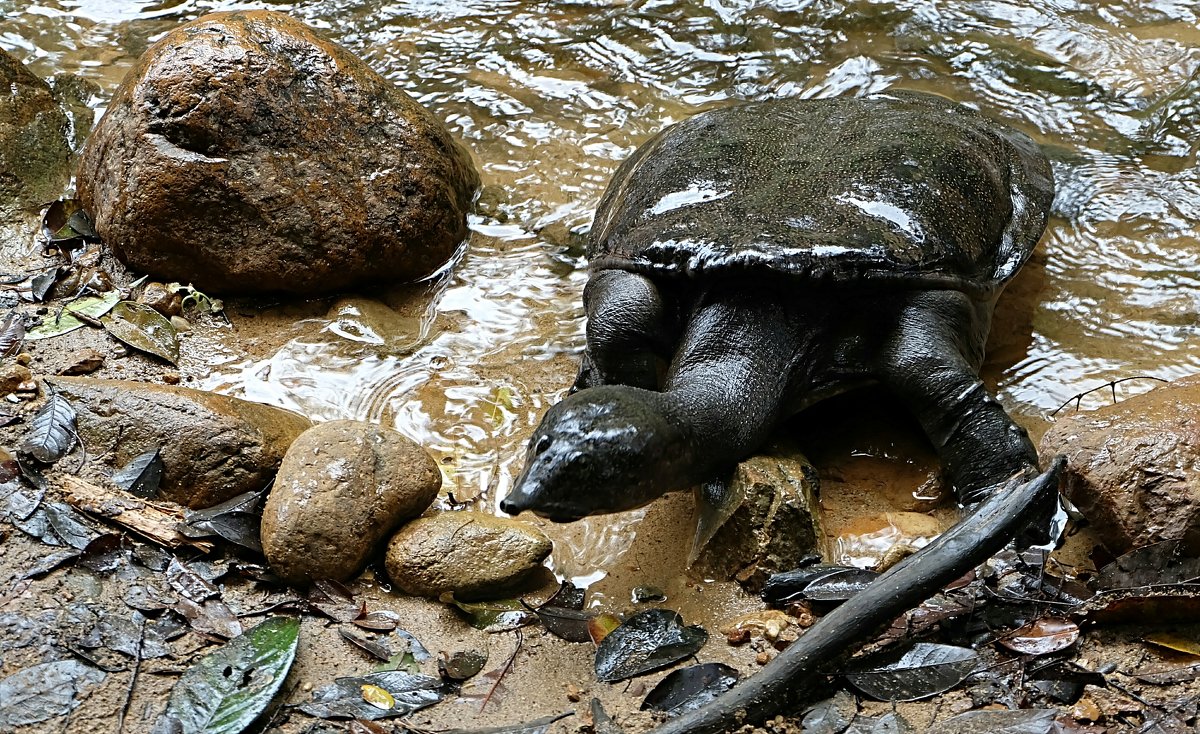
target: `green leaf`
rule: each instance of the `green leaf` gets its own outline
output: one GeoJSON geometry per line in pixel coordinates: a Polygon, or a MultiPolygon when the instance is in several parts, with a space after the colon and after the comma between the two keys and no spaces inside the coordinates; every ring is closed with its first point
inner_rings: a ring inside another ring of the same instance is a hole
{"type": "Polygon", "coordinates": [[[129,301],[122,301],[116,304],[108,318],[103,321],[106,330],[115,337],[131,347],[159,357],[173,364],[178,363],[179,353],[179,346],[177,333],[168,319],[147,305],[129,301]]]}
{"type": "Polygon", "coordinates": [[[491,633],[513,630],[536,622],[538,617],[517,599],[494,600],[482,603],[464,602],[456,599],[451,591],[441,595],[440,601],[454,606],[464,614],[472,627],[491,633]]]}
{"type": "Polygon", "coordinates": [[[264,711],[282,686],[294,659],[298,643],[300,624],[297,619],[276,617],[267,620],[202,658],[184,673],[173,689],[164,712],[156,724],[154,732],[179,732],[183,734],[240,734],[264,711]]]}
{"type": "Polygon", "coordinates": [[[56,337],[82,327],[86,324],[70,314],[77,313],[97,319],[112,310],[120,298],[119,292],[114,290],[101,296],[92,296],[81,298],[67,305],[61,313],[56,312],[47,316],[42,324],[26,333],[25,340],[30,341],[56,337]]]}

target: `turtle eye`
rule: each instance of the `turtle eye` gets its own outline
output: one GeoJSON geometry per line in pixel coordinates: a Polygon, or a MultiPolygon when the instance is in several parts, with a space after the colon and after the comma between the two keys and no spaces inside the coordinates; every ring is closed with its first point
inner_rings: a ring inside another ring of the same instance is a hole
{"type": "Polygon", "coordinates": [[[552,443],[551,437],[547,435],[542,435],[537,441],[534,447],[535,454],[540,454],[546,451],[552,443]]]}

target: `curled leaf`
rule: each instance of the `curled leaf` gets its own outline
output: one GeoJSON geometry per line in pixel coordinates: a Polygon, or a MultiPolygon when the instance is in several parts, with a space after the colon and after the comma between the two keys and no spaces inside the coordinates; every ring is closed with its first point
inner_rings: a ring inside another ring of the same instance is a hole
{"type": "Polygon", "coordinates": [[[0,357],[7,357],[16,354],[20,349],[25,338],[26,331],[23,316],[14,308],[8,312],[0,323],[0,357]]]}
{"type": "Polygon", "coordinates": [[[1047,617],[1035,620],[1000,638],[999,643],[1010,650],[1027,655],[1045,655],[1065,649],[1074,644],[1081,632],[1074,622],[1064,618],[1047,617]]]}
{"type": "Polygon", "coordinates": [[[177,364],[179,357],[179,349],[178,336],[174,327],[168,319],[147,305],[129,301],[121,301],[114,306],[108,317],[103,322],[106,330],[122,342],[134,348],[161,358],[173,364],[177,364]]]}
{"type": "Polygon", "coordinates": [[[157,495],[163,471],[163,464],[159,449],[155,448],[136,457],[111,477],[112,482],[120,488],[142,498],[151,498],[157,495]]]}

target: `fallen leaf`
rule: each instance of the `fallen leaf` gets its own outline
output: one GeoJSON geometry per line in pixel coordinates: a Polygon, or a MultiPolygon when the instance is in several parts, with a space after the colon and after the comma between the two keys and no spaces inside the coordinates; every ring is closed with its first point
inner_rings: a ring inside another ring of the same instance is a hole
{"type": "Polygon", "coordinates": [[[261,513],[260,506],[266,491],[254,491],[244,493],[218,505],[201,510],[185,510],[185,523],[178,528],[181,533],[190,538],[204,538],[216,536],[259,553],[263,553],[260,539],[261,513]]]}
{"type": "Polygon", "coordinates": [[[26,333],[24,317],[14,308],[9,310],[0,325],[0,357],[12,356],[18,352],[23,343],[26,333]]]}
{"type": "Polygon", "coordinates": [[[34,416],[30,422],[30,428],[21,446],[22,450],[41,462],[47,464],[53,463],[63,456],[74,446],[77,437],[76,426],[77,415],[70,403],[59,394],[52,394],[34,416]]]}
{"type": "Polygon", "coordinates": [[[641,710],[655,710],[664,712],[669,716],[676,716],[699,708],[733,687],[740,678],[738,671],[730,666],[715,662],[690,666],[671,672],[648,693],[641,705],[641,710]]]}
{"type": "Polygon", "coordinates": [[[122,468],[111,476],[111,480],[116,486],[136,496],[149,499],[157,496],[160,482],[164,468],[159,449],[157,447],[134,458],[122,468]]]}
{"type": "Polygon", "coordinates": [[[1200,644],[1195,639],[1168,632],[1155,632],[1146,635],[1142,638],[1147,642],[1156,646],[1194,657],[1200,656],[1200,644]]]}
{"type": "Polygon", "coordinates": [[[300,710],[312,716],[325,719],[356,718],[371,720],[403,716],[440,701],[444,695],[443,683],[438,679],[430,676],[409,674],[397,671],[388,671],[357,677],[340,678],[314,692],[312,702],[299,706],[300,710]],[[379,687],[393,698],[393,706],[386,711],[364,700],[363,686],[379,687]]]}
{"type": "Polygon", "coordinates": [[[394,708],[396,704],[395,698],[385,689],[372,684],[361,685],[362,697],[365,702],[384,711],[388,711],[394,708]]]}
{"type": "Polygon", "coordinates": [[[830,698],[815,704],[804,712],[801,723],[804,734],[840,734],[850,725],[857,715],[858,703],[855,696],[845,691],[839,691],[830,698]]]}
{"type": "Polygon", "coordinates": [[[537,615],[525,607],[519,600],[509,599],[475,603],[458,601],[452,593],[441,594],[440,601],[454,606],[464,614],[472,627],[491,633],[510,631],[531,624],[538,619],[537,615]]]}
{"type": "Polygon", "coordinates": [[[1187,666],[1153,673],[1137,674],[1138,680],[1155,685],[1171,685],[1200,679],[1200,664],[1187,666]]]}
{"type": "Polygon", "coordinates": [[[44,302],[48,293],[58,279],[60,268],[55,266],[31,278],[30,283],[30,296],[33,301],[38,302],[44,302]]]}
{"type": "Polygon", "coordinates": [[[104,327],[110,334],[131,347],[161,358],[172,364],[177,364],[179,357],[179,345],[177,333],[169,320],[149,306],[131,301],[121,301],[114,306],[107,318],[103,319],[104,327]]]}
{"type": "Polygon", "coordinates": [[[614,682],[663,668],[697,653],[708,639],[707,631],[698,626],[685,626],[681,616],[676,612],[664,609],[650,609],[635,614],[606,636],[596,648],[595,670],[598,681],[614,682]]]}
{"type": "Polygon", "coordinates": [[[570,642],[587,642],[592,640],[589,630],[589,624],[596,614],[567,608],[544,605],[534,610],[542,624],[551,634],[570,642]]]}
{"type": "Polygon", "coordinates": [[[1029,623],[1000,638],[998,642],[1005,647],[1015,652],[1028,655],[1045,655],[1065,649],[1074,644],[1079,637],[1080,631],[1076,623],[1064,618],[1044,617],[1029,623]]]}
{"type": "Polygon", "coordinates": [[[588,621],[587,626],[588,634],[594,645],[600,645],[603,640],[614,630],[619,627],[622,621],[619,617],[610,613],[604,613],[594,617],[588,621]]]}
{"type": "Polygon", "coordinates": [[[941,693],[959,684],[976,669],[979,663],[978,654],[973,650],[956,646],[919,642],[905,648],[891,650],[853,660],[848,664],[844,673],[847,679],[862,692],[878,700],[899,701],[917,700],[941,693]]]}
{"type": "Polygon", "coordinates": [[[458,651],[447,657],[438,660],[439,673],[445,678],[456,681],[466,680],[478,674],[486,663],[488,659],[487,654],[479,651],[458,651]]]}
{"type": "Polygon", "coordinates": [[[389,662],[392,657],[392,653],[387,646],[375,641],[362,637],[344,629],[338,629],[341,637],[365,652],[383,662],[389,662]]]}
{"type": "Polygon", "coordinates": [[[264,711],[281,687],[294,660],[299,638],[300,620],[274,616],[202,658],[184,673],[172,690],[165,710],[156,723],[153,734],[240,734],[264,711]]]}
{"type": "Polygon", "coordinates": [[[771,605],[798,599],[826,602],[843,602],[867,587],[879,574],[873,571],[847,566],[835,566],[822,564],[775,574],[769,577],[761,593],[762,599],[771,605]]]}
{"type": "Polygon", "coordinates": [[[74,317],[76,313],[88,318],[97,319],[110,311],[120,299],[120,293],[114,290],[99,296],[89,296],[72,301],[52,317],[48,317],[42,324],[28,331],[25,337],[27,342],[60,336],[85,326],[85,321],[74,317]]]}
{"type": "Polygon", "coordinates": [[[453,729],[445,730],[440,734],[546,734],[552,724],[573,714],[571,711],[544,717],[531,721],[516,724],[470,729],[453,729]]]}
{"type": "Polygon", "coordinates": [[[1131,550],[1100,570],[1095,581],[1098,589],[1126,589],[1147,586],[1170,585],[1192,583],[1200,580],[1200,559],[1190,555],[1185,544],[1180,541],[1165,541],[1131,550]]]}
{"type": "Polygon", "coordinates": [[[218,588],[176,558],[172,558],[165,572],[165,577],[170,586],[184,596],[196,602],[200,602],[216,596],[220,593],[218,588]]]}
{"type": "Polygon", "coordinates": [[[84,687],[98,683],[104,679],[105,674],[101,671],[74,660],[63,660],[33,665],[0,680],[0,730],[10,730],[18,726],[32,724],[69,713],[79,704],[75,696],[84,687]]]}

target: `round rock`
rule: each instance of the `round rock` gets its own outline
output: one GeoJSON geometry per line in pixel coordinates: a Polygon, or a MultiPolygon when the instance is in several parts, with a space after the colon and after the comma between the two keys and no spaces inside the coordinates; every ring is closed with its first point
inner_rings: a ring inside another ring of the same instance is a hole
{"type": "Polygon", "coordinates": [[[357,574],[386,537],[401,523],[420,514],[433,502],[441,485],[441,475],[434,461],[419,445],[394,430],[358,421],[333,421],[316,425],[299,436],[286,453],[264,508],[261,529],[262,548],[274,572],[292,583],[305,583],[320,579],[346,580],[357,574]]]}
{"type": "Polygon", "coordinates": [[[436,597],[452,591],[458,599],[496,598],[513,590],[533,575],[552,550],[551,541],[535,527],[520,521],[474,512],[444,512],[431,517],[421,518],[403,527],[389,542],[386,558],[386,568],[393,582],[408,594],[436,597]]]}
{"type": "Polygon", "coordinates": [[[291,17],[271,10],[210,14],[176,28],[148,49],[120,86],[84,149],[78,175],[78,191],[99,233],[125,264],[165,281],[191,282],[205,291],[317,293],[370,283],[415,280],[444,266],[467,236],[465,216],[480,181],[467,152],[453,140],[442,122],[359,59],[291,17]]]}

